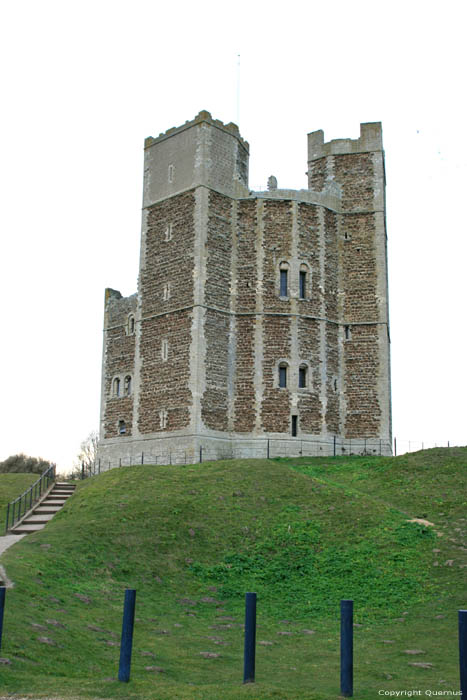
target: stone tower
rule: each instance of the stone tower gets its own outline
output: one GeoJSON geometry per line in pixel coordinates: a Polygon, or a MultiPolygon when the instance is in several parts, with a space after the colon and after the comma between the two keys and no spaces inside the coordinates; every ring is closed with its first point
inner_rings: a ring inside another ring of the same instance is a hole
{"type": "Polygon", "coordinates": [[[362,124],[360,139],[325,142],[322,130],[308,136],[308,190],[278,190],[276,178],[270,177],[267,191],[253,192],[248,189],[248,146],[233,123],[226,125],[202,111],[195,119],[145,142],[143,213],[138,293],[127,298],[108,288],[105,295],[100,457],[103,468],[129,462],[198,461],[201,447],[206,458],[265,456],[269,445],[270,454],[332,454],[372,452],[391,453],[391,423],[384,161],[380,123],[362,124]]]}

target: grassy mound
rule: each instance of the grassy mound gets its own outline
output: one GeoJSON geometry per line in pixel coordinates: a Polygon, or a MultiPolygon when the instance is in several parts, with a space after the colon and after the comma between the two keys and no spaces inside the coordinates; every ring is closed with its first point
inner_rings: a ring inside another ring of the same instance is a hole
{"type": "Polygon", "coordinates": [[[99,697],[208,699],[229,698],[330,698],[339,696],[338,615],[340,598],[355,599],[356,697],[373,698],[378,690],[403,686],[457,688],[456,610],[462,606],[467,561],[464,490],[467,449],[428,451],[396,458],[359,458],[229,461],[185,467],[142,466],[116,469],[79,484],[76,494],[45,530],[24,539],[1,558],[16,586],[8,594],[2,654],[13,662],[0,668],[4,688],[11,691],[99,697]],[[137,589],[137,607],[131,684],[116,682],[123,592],[126,587],[137,589]],[[242,686],[243,602],[247,590],[258,592],[257,681],[254,688],[242,686]],[[421,652],[420,658],[404,653],[408,650],[421,652]],[[410,522],[414,517],[435,523],[410,522]],[[421,661],[428,667],[412,666],[421,661]]]}
{"type": "Polygon", "coordinates": [[[9,473],[7,474],[0,474],[0,535],[4,534],[1,528],[5,528],[6,516],[6,507],[8,503],[14,500],[18,497],[32,485],[38,478],[36,474],[30,473],[9,473]]]}

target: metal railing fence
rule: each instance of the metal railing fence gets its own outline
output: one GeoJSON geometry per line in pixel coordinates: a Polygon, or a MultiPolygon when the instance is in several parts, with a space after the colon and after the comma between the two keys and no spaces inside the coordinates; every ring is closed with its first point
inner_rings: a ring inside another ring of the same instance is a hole
{"type": "Polygon", "coordinates": [[[26,491],[13,501],[7,504],[6,521],[6,533],[10,529],[32,508],[33,504],[37,502],[50,486],[56,479],[56,465],[52,463],[43,473],[26,491]]]}

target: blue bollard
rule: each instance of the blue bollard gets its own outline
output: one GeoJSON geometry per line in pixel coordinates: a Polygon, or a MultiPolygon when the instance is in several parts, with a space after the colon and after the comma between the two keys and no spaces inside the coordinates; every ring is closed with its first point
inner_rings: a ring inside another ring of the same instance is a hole
{"type": "Polygon", "coordinates": [[[136,590],[130,589],[125,589],[124,609],[122,627],[122,631],[118,680],[124,682],[128,682],[130,678],[130,674],[133,634],[135,607],[136,590]]]}
{"type": "Polygon", "coordinates": [[[462,697],[467,697],[467,610],[458,610],[459,634],[459,653],[460,675],[460,688],[462,697]]]}
{"type": "Polygon", "coordinates": [[[246,593],[245,602],[245,631],[244,654],[244,683],[250,683],[255,681],[255,648],[256,626],[256,593],[246,593]]]}
{"type": "Polygon", "coordinates": [[[341,600],[341,659],[340,682],[341,695],[345,697],[353,697],[353,600],[341,600]]]}
{"type": "Polygon", "coordinates": [[[0,587],[0,651],[1,649],[2,639],[3,621],[4,613],[6,588],[4,587],[0,587]]]}

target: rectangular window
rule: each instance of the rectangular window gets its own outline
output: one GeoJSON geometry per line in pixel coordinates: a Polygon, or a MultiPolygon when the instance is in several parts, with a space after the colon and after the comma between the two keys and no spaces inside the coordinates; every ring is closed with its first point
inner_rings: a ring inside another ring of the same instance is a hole
{"type": "Polygon", "coordinates": [[[306,388],[306,379],[307,371],[306,367],[300,367],[299,370],[299,385],[298,383],[299,388],[306,388]]]}
{"type": "Polygon", "coordinates": [[[300,271],[299,276],[299,295],[300,299],[305,299],[306,295],[306,271],[300,271]]]}
{"type": "Polygon", "coordinates": [[[295,415],[292,416],[292,421],[291,428],[292,436],[295,437],[297,436],[297,431],[298,417],[295,415]]]}
{"type": "Polygon", "coordinates": [[[288,271],[285,269],[281,270],[280,271],[280,296],[283,297],[287,297],[288,295],[288,271]]]}
{"type": "Polygon", "coordinates": [[[279,387],[282,388],[286,388],[287,384],[287,367],[283,366],[279,367],[279,387]]]}

